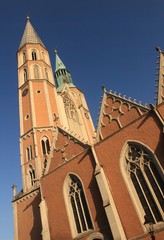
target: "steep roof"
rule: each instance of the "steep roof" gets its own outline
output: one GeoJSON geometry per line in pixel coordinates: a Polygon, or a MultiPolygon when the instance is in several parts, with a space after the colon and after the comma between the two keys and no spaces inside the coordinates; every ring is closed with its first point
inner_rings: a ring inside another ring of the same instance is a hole
{"type": "Polygon", "coordinates": [[[58,55],[57,51],[55,49],[56,59],[56,64],[55,75],[57,83],[57,92],[61,92],[63,89],[66,83],[69,87],[70,88],[75,87],[75,84],[74,86],[73,81],[70,73],[58,55]]]}
{"type": "Polygon", "coordinates": [[[66,69],[66,68],[64,64],[58,55],[57,50],[55,50],[56,56],[56,67],[55,71],[59,70],[60,69],[66,69]]]}
{"type": "Polygon", "coordinates": [[[30,44],[28,43],[34,44],[32,43],[36,44],[35,43],[39,44],[38,43],[42,45],[44,47],[45,47],[43,43],[38,35],[30,22],[29,17],[27,17],[27,21],[26,26],[24,31],[23,36],[21,40],[21,42],[19,48],[19,49],[23,47],[26,44],[30,44]]]}

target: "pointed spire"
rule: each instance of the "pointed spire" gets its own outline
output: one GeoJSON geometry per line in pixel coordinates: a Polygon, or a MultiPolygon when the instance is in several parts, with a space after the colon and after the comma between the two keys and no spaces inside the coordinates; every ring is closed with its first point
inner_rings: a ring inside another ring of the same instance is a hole
{"type": "Polygon", "coordinates": [[[55,50],[56,58],[56,65],[55,76],[57,83],[57,87],[58,85],[57,91],[61,91],[63,88],[65,84],[66,83],[67,83],[69,87],[75,87],[75,85],[73,83],[71,75],[63,63],[58,55],[57,50],[55,50]]]}
{"type": "Polygon", "coordinates": [[[66,69],[65,65],[63,63],[58,55],[57,50],[55,50],[56,58],[56,71],[60,69],[66,69]]]}
{"type": "Polygon", "coordinates": [[[19,49],[23,47],[24,45],[29,43],[33,44],[34,43],[38,43],[42,45],[44,47],[45,47],[43,43],[37,34],[35,30],[31,24],[30,22],[30,18],[28,17],[27,16],[27,21],[25,29],[23,35],[19,48],[19,49]]]}

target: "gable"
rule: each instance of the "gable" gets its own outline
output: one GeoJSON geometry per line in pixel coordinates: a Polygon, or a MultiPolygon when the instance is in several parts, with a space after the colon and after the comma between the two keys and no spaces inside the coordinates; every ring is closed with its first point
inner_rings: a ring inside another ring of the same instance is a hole
{"type": "Polygon", "coordinates": [[[73,159],[76,156],[82,153],[83,151],[84,153],[87,148],[88,150],[88,145],[84,144],[69,134],[60,129],[59,130],[56,142],[54,147],[53,156],[51,159],[51,161],[50,166],[48,171],[50,171],[73,159]]]}

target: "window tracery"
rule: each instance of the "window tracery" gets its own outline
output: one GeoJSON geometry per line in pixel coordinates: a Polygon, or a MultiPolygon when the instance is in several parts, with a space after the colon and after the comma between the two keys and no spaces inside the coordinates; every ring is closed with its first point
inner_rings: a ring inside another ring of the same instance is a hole
{"type": "Polygon", "coordinates": [[[72,174],[70,174],[67,182],[68,186],[67,197],[69,198],[69,202],[73,217],[75,228],[76,226],[76,234],[78,234],[93,228],[93,227],[89,211],[86,199],[82,185],[81,181],[74,175],[72,174]]]}
{"type": "Polygon", "coordinates": [[[132,182],[137,194],[144,211],[144,212],[148,219],[149,219],[155,223],[162,221],[163,221],[164,201],[164,186],[162,178],[156,167],[155,162],[155,160],[152,154],[141,146],[134,144],[129,144],[126,154],[126,164],[127,172],[132,182]]]}
{"type": "Polygon", "coordinates": [[[78,113],[75,106],[74,102],[66,95],[65,95],[63,99],[65,110],[67,117],[71,119],[75,122],[79,123],[79,118],[78,113]]]}

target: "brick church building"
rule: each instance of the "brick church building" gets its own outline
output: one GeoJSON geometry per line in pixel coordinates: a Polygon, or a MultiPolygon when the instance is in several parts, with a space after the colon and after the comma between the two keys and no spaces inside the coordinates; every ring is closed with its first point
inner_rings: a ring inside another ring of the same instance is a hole
{"type": "Polygon", "coordinates": [[[14,197],[12,202],[14,215],[14,240],[134,240],[141,239],[146,240],[151,239],[164,240],[164,178],[163,174],[164,170],[164,54],[159,48],[159,72],[157,82],[158,93],[156,105],[144,106],[123,96],[110,92],[103,88],[103,95],[97,130],[95,131],[89,109],[84,95],[74,84],[70,73],[56,51],[56,66],[55,73],[52,69],[48,51],[31,24],[30,19],[28,18],[17,54],[18,62],[18,80],[20,127],[20,156],[22,175],[22,183],[23,189],[18,193],[15,186],[13,186],[14,197]]]}

